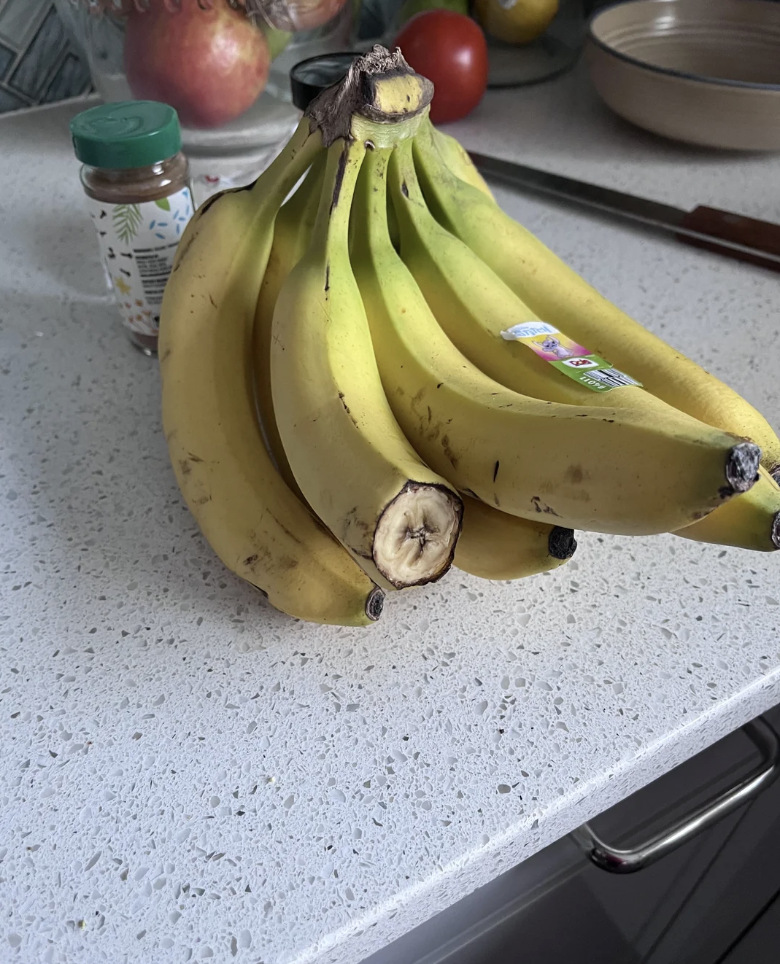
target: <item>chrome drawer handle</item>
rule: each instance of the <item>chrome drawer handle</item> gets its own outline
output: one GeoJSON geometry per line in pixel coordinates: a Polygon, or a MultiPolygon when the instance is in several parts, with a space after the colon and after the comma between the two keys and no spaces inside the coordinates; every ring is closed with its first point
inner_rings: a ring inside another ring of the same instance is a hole
{"type": "Polygon", "coordinates": [[[617,849],[602,841],[587,822],[572,832],[572,836],[596,865],[610,873],[627,874],[643,869],[671,852],[717,822],[768,787],[780,773],[780,739],[762,716],[743,726],[743,731],[761,752],[763,758],[760,766],[735,786],[726,790],[688,815],[678,820],[668,828],[637,847],[630,849],[617,849]]]}

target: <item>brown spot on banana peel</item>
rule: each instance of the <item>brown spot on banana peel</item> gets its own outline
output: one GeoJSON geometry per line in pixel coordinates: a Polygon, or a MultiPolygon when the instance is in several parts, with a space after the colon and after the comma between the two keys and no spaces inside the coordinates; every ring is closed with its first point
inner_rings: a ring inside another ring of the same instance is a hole
{"type": "Polygon", "coordinates": [[[304,545],[299,538],[273,514],[269,512],[269,516],[278,527],[287,535],[290,540],[299,545],[304,545]]]}
{"type": "MultiPolygon", "coordinates": [[[[358,507],[353,507],[344,517],[341,542],[349,543],[353,551],[362,558],[372,561],[372,555],[358,545],[352,545],[357,541],[358,544],[364,539],[370,537],[372,529],[368,522],[358,517],[358,507]],[[363,535],[359,539],[355,540],[349,535],[356,530],[363,535]]],[[[374,531],[378,523],[378,518],[374,525],[374,531]]]]}
{"type": "Polygon", "coordinates": [[[493,481],[495,484],[499,470],[500,465],[500,461],[496,460],[494,467],[493,476],[493,481]]]}
{"type": "MultiPolygon", "coordinates": [[[[197,232],[192,229],[183,247],[178,250],[174,266],[173,265],[172,273],[178,271],[185,259],[189,250],[197,236],[197,232]]],[[[204,203],[208,204],[208,201],[204,203]]]]}
{"type": "Polygon", "coordinates": [[[583,481],[584,475],[581,465],[571,465],[566,471],[564,476],[565,480],[574,484],[578,484],[583,481]]]}
{"type": "Polygon", "coordinates": [[[351,413],[350,409],[345,400],[344,393],[340,392],[339,391],[338,395],[345,412],[348,416],[353,424],[357,429],[358,423],[354,416],[351,413]]]}
{"type": "Polygon", "coordinates": [[[330,209],[332,214],[338,203],[345,174],[347,161],[347,144],[345,143],[338,161],[338,167],[334,184],[330,209]]]}
{"type": "Polygon", "coordinates": [[[224,190],[212,196],[204,201],[198,209],[195,215],[197,222],[201,220],[209,209],[219,200],[228,195],[245,191],[251,191],[255,186],[257,179],[244,186],[224,190]]]}
{"type": "Polygon", "coordinates": [[[266,545],[257,543],[257,537],[255,531],[249,531],[248,536],[249,542],[257,546],[256,552],[245,559],[243,564],[252,572],[258,565],[271,568],[275,563],[274,558],[270,550],[266,545]]]}
{"type": "Polygon", "coordinates": [[[572,557],[577,548],[577,543],[573,529],[558,526],[554,526],[551,531],[548,538],[548,552],[551,557],[560,560],[566,560],[572,557]]]}
{"type": "Polygon", "coordinates": [[[530,499],[536,513],[547,514],[558,517],[558,513],[548,505],[542,502],[540,496],[535,496],[530,499]]]}
{"type": "Polygon", "coordinates": [[[402,183],[401,188],[401,192],[408,200],[409,196],[409,191],[405,179],[402,183]]]}
{"type": "Polygon", "coordinates": [[[325,274],[324,291],[327,293],[330,287],[329,281],[330,275],[330,265],[328,261],[325,270],[325,274]]]}
{"type": "Polygon", "coordinates": [[[453,468],[457,468],[460,457],[455,454],[450,447],[448,435],[444,435],[441,440],[442,449],[444,454],[450,462],[453,468]]]}

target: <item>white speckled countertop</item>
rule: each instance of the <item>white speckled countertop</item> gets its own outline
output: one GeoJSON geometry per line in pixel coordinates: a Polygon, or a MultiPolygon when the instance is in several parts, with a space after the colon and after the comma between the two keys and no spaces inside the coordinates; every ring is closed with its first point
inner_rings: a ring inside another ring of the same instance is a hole
{"type": "MultiPolygon", "coordinates": [[[[780,700],[780,558],[675,540],[584,537],[573,563],[555,573],[512,585],[481,582],[453,571],[440,585],[389,600],[382,623],[367,631],[318,628],[289,621],[222,568],[206,546],[178,496],[159,427],[157,366],[127,345],[108,302],[67,139],[68,105],[0,120],[0,736],[2,771],[0,814],[0,960],[14,964],[168,964],[209,958],[214,964],[352,964],[780,700]]],[[[778,424],[778,276],[549,204],[499,191],[501,202],[620,304],[731,382],[778,424]]],[[[550,84],[494,94],[458,129],[467,145],[690,207],[698,201],[780,221],[780,162],[775,158],[712,154],[669,145],[621,124],[596,103],[581,72],[550,84]]]]}

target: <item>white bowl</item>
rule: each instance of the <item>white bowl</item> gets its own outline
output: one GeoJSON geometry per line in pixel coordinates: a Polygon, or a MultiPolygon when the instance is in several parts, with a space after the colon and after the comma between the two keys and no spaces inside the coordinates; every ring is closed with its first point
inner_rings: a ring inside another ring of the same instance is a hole
{"type": "Polygon", "coordinates": [[[597,92],[614,112],[634,124],[669,138],[703,146],[754,151],[780,151],[780,3],[769,0],[632,0],[598,11],[591,20],[584,54],[597,92]]]}

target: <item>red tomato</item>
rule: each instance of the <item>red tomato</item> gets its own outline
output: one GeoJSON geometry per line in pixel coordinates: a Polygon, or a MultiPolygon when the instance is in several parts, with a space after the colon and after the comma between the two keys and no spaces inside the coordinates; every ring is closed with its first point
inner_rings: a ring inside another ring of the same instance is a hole
{"type": "Polygon", "coordinates": [[[420,13],[410,19],[397,36],[395,42],[412,68],[432,81],[435,89],[430,115],[434,123],[444,123],[462,118],[472,111],[481,100],[487,87],[488,71],[488,52],[485,37],[479,25],[467,16],[446,9],[436,9],[420,13]]]}

